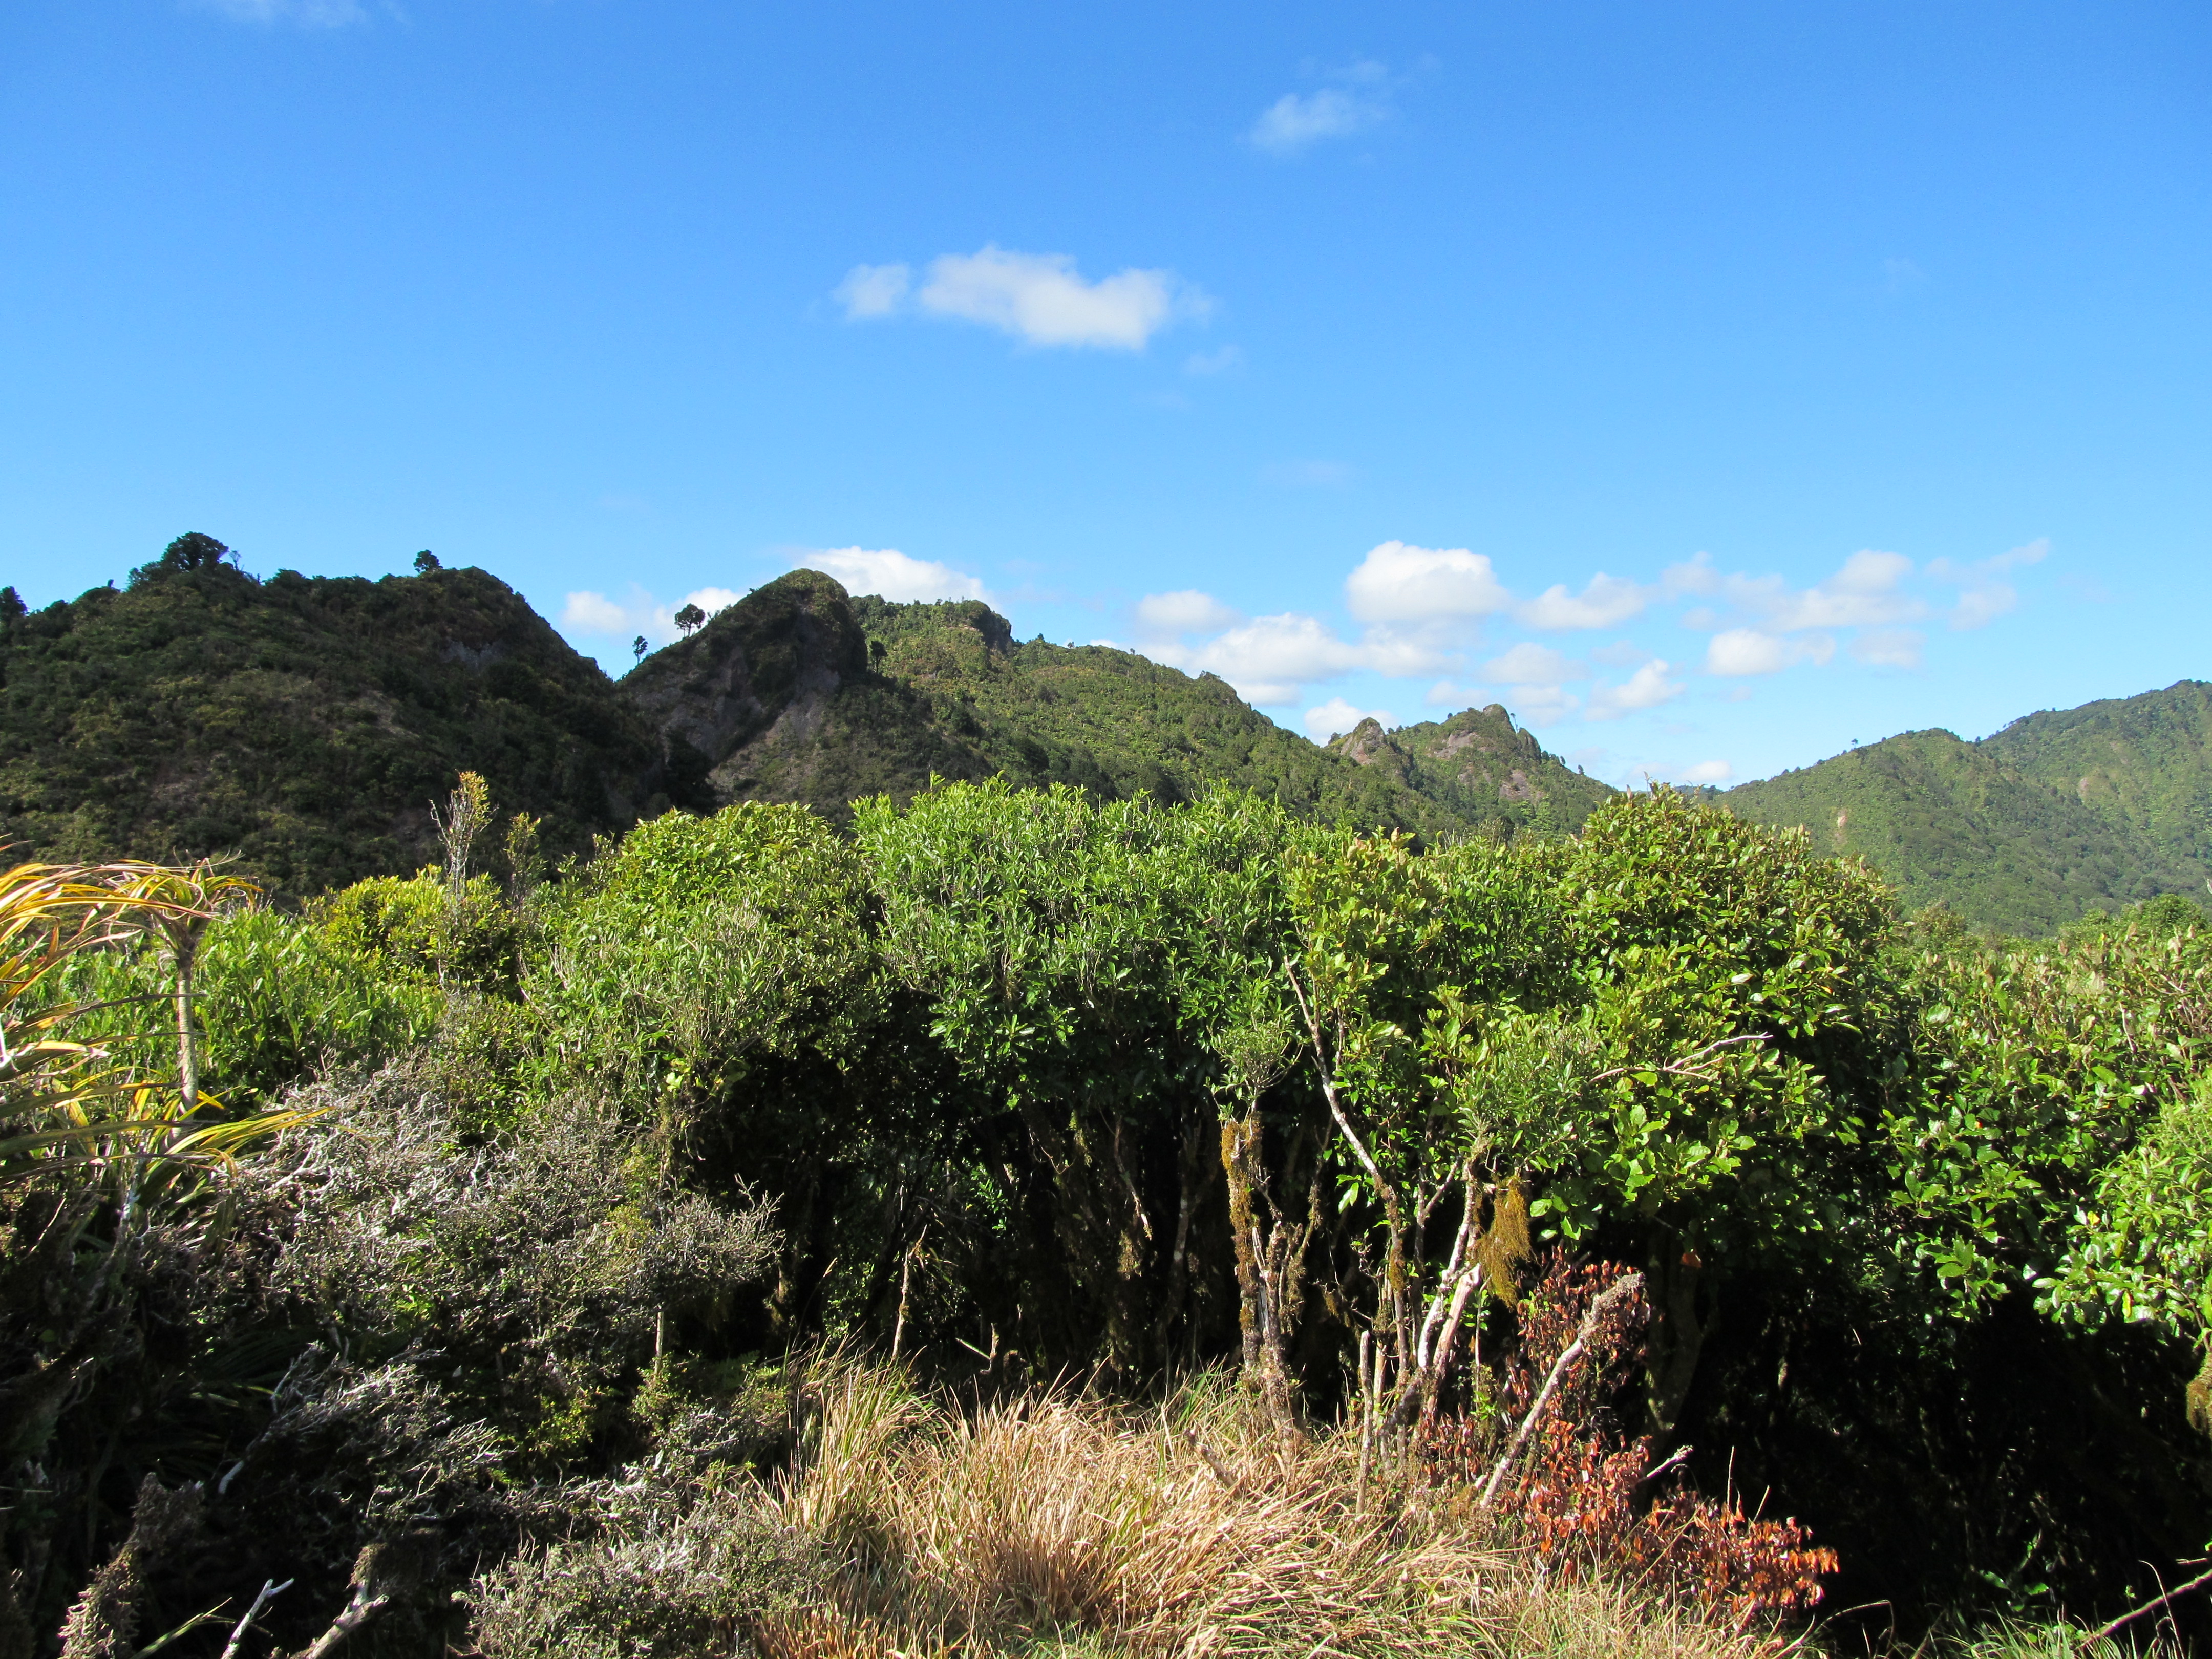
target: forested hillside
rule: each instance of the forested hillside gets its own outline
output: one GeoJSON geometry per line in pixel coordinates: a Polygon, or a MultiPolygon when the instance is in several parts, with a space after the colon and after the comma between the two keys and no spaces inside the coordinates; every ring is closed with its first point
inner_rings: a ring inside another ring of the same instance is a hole
{"type": "Polygon", "coordinates": [[[410,871],[436,854],[430,807],[464,768],[486,775],[511,809],[538,816],[544,844],[562,850],[629,823],[663,787],[657,740],[594,665],[580,656],[501,581],[472,568],[371,580],[278,573],[261,581],[240,571],[212,538],[185,537],[121,590],[103,586],[32,613],[0,616],[0,834],[23,853],[66,860],[238,854],[241,868],[279,892],[307,896],[366,875],[410,871]]]}
{"type": "Polygon", "coordinates": [[[1720,804],[1755,822],[1805,826],[1821,847],[1869,858],[1914,908],[1941,902],[1974,926],[2030,935],[2047,934],[2091,910],[2114,910],[2164,892],[2203,896],[2212,869],[2212,686],[2185,681],[2160,692],[2028,716],[1974,744],[1941,731],[1907,733],[1718,794],[1720,804]]]}

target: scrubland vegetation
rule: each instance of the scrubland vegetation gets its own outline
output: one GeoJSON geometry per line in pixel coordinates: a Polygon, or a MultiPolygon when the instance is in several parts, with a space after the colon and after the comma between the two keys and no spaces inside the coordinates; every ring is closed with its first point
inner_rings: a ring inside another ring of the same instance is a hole
{"type": "Polygon", "coordinates": [[[2212,945],[2175,900],[2036,943],[1978,938],[1938,910],[1908,921],[1866,867],[1662,791],[1603,805],[1575,837],[1363,837],[1224,788],[1174,806],[969,783],[859,805],[848,835],[798,805],[667,814],[549,868],[532,817],[506,813],[472,774],[440,811],[443,865],[275,909],[207,867],[21,866],[1,880],[3,1539],[0,1655],[702,1654],[1772,1654],[1793,1644],[2013,1655],[2187,1640],[2201,1614],[2187,1595],[2097,1633],[2201,1572],[2212,1538],[2212,945]]]}

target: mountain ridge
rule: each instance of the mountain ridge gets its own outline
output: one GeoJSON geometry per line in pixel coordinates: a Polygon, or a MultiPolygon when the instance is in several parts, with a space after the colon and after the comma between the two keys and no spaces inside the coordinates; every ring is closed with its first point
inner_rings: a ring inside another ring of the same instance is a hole
{"type": "MultiPolygon", "coordinates": [[[[896,604],[802,569],[768,582],[612,681],[495,575],[466,568],[380,578],[246,575],[211,538],[186,537],[131,579],[32,612],[0,592],[0,836],[27,855],[72,859],[236,853],[241,869],[285,896],[420,866],[437,854],[429,807],[464,768],[484,774],[502,811],[536,814],[556,854],[674,806],[701,811],[741,799],[800,801],[839,821],[860,796],[910,797],[939,778],[1075,787],[1104,798],[1182,799],[1218,783],[1259,791],[1304,816],[1429,836],[1571,833],[1613,791],[1549,752],[1498,703],[1388,730],[1371,718],[1318,745],[1275,724],[1211,674],[1190,675],[1116,647],[1018,641],[1008,621],[978,600],[896,604]]],[[[1913,908],[1942,902],[1978,927],[2035,934],[2166,892],[2201,893],[2212,868],[2212,684],[2185,679],[2158,691],[2029,714],[1973,743],[1939,730],[1907,732],[1735,788],[1693,793],[1757,822],[1804,825],[1827,850],[1868,857],[1913,908]]]]}

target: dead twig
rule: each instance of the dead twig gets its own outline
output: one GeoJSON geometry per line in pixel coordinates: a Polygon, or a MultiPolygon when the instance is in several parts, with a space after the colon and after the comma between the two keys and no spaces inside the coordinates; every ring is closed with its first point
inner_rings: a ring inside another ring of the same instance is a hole
{"type": "Polygon", "coordinates": [[[266,1580],[245,1614],[233,1629],[222,1656],[222,1659],[235,1659],[245,1635],[263,1608],[278,1595],[289,1589],[295,1581],[289,1578],[281,1584],[266,1580]]]}
{"type": "Polygon", "coordinates": [[[2131,1622],[2169,1603],[2176,1598],[2212,1581],[2212,1569],[2169,1590],[2142,1606],[2113,1620],[2081,1638],[2078,1645],[2086,1648],[2113,1634],[2131,1622]]]}

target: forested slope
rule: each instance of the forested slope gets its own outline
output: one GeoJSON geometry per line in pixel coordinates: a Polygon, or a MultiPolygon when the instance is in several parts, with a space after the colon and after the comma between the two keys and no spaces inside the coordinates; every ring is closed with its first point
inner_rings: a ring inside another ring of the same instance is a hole
{"type": "Polygon", "coordinates": [[[479,569],[435,570],[410,578],[310,578],[286,570],[258,581],[217,555],[146,566],[123,591],[106,586],[0,623],[0,832],[25,852],[53,858],[165,857],[236,852],[245,872],[284,892],[310,893],[366,875],[410,870],[435,853],[429,806],[465,768],[484,774],[505,807],[542,816],[546,845],[566,848],[630,822],[660,787],[658,743],[596,665],[575,652],[507,585],[479,569]]]}
{"type": "Polygon", "coordinates": [[[2029,716],[1972,744],[1942,730],[1905,733],[1718,794],[1721,805],[1758,823],[1806,826],[1823,848],[1867,856],[1896,886],[1910,908],[1942,902],[1973,925],[2023,934],[2046,934],[2093,909],[2114,910],[2164,892],[2203,895],[2212,840],[2212,687],[2187,681],[2163,691],[2029,716]]]}

